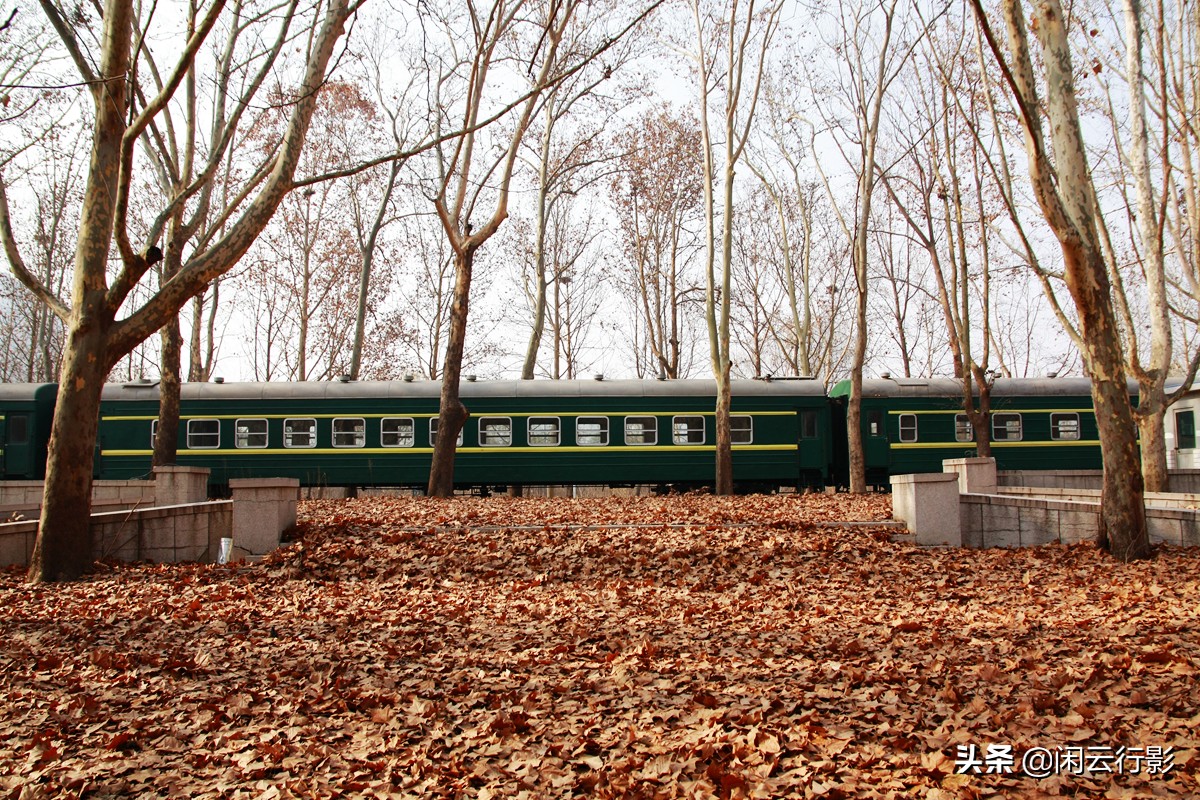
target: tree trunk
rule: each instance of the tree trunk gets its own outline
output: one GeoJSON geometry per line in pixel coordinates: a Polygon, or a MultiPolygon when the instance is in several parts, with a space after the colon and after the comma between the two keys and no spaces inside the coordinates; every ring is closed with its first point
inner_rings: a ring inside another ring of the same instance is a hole
{"type": "Polygon", "coordinates": [[[193,315],[189,338],[189,361],[188,380],[193,382],[206,380],[206,377],[202,377],[202,339],[204,303],[202,294],[193,299],[193,315]]]}
{"type": "Polygon", "coordinates": [[[153,466],[173,466],[177,459],[179,424],[180,424],[181,354],[183,341],[178,320],[176,316],[162,328],[160,334],[162,351],[161,357],[159,396],[159,416],[153,458],[153,466]]]}
{"type": "Polygon", "coordinates": [[[851,383],[851,392],[847,407],[847,437],[849,472],[849,488],[852,493],[861,493],[866,492],[865,459],[861,419],[862,386],[867,340],[866,318],[867,314],[867,294],[864,286],[858,289],[857,308],[857,319],[855,345],[850,377],[851,383]]]}
{"type": "Polygon", "coordinates": [[[101,394],[108,368],[104,347],[106,330],[100,325],[73,317],[64,352],[59,389],[48,453],[44,494],[38,534],[27,575],[31,582],[50,582],[77,579],[94,561],[89,512],[101,394]]]}
{"type": "Polygon", "coordinates": [[[539,253],[537,260],[537,281],[535,289],[535,303],[533,325],[521,373],[521,380],[533,380],[534,376],[537,357],[545,327],[547,282],[545,276],[543,256],[539,253]]]}
{"type": "MultiPolygon", "coordinates": [[[[154,466],[168,466],[176,464],[180,415],[181,363],[183,341],[178,315],[171,318],[160,330],[161,352],[159,396],[159,415],[152,462],[154,466]]],[[[179,233],[181,219],[175,218],[171,225],[171,239],[161,271],[161,281],[165,283],[177,274],[180,266],[181,243],[179,233]]]]}
{"type": "Polygon", "coordinates": [[[373,266],[373,251],[363,253],[356,307],[355,329],[349,375],[352,380],[358,380],[360,375],[363,348],[365,336],[365,330],[370,279],[373,266]]]}
{"type": "Polygon", "coordinates": [[[1137,420],[1140,437],[1140,454],[1145,492],[1158,493],[1169,491],[1169,472],[1167,466],[1167,451],[1165,439],[1164,422],[1167,411],[1160,398],[1151,396],[1139,401],[1137,420]]]}
{"type": "Polygon", "coordinates": [[[474,249],[465,249],[455,255],[456,280],[451,310],[450,327],[443,369],[437,441],[435,442],[427,494],[434,497],[451,497],[454,489],[454,466],[458,434],[468,418],[468,411],[461,401],[459,394],[473,265],[474,249]]]}
{"type": "Polygon", "coordinates": [[[715,492],[719,495],[729,495],[733,493],[733,480],[732,447],[730,428],[731,393],[730,376],[730,364],[727,360],[723,366],[723,373],[717,381],[717,390],[715,422],[716,434],[715,461],[715,471],[716,479],[715,492]]]}
{"type": "Polygon", "coordinates": [[[1099,543],[1121,561],[1147,558],[1151,553],[1146,525],[1144,505],[1144,488],[1136,439],[1136,428],[1123,375],[1119,381],[1093,374],[1092,392],[1104,466],[1099,543]]]}

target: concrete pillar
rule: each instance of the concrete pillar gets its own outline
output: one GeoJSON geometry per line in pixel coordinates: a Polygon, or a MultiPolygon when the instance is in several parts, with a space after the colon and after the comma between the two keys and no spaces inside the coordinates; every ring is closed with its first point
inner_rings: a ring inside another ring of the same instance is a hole
{"type": "Polygon", "coordinates": [[[957,547],[963,546],[959,503],[958,475],[951,473],[922,474],[897,475],[891,477],[893,512],[895,518],[904,522],[909,531],[916,535],[917,544],[927,546],[947,545],[957,547]]]}
{"type": "Polygon", "coordinates": [[[208,501],[208,479],[211,471],[207,468],[188,466],[163,466],[153,468],[155,484],[155,506],[179,505],[204,502],[208,501]]]}
{"type": "Polygon", "coordinates": [[[230,479],[230,486],[233,502],[233,532],[234,546],[254,556],[261,556],[279,547],[281,533],[296,524],[297,504],[300,495],[299,480],[292,478],[273,478],[269,479],[230,479]]]}
{"type": "Polygon", "coordinates": [[[943,460],[943,472],[957,475],[959,491],[962,494],[995,494],[997,490],[997,475],[996,462],[994,458],[970,457],[943,460]]]}

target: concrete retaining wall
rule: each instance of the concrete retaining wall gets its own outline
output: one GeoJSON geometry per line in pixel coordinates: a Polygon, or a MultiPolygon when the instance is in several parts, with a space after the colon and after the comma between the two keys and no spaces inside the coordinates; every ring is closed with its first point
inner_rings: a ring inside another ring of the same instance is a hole
{"type": "MultiPolygon", "coordinates": [[[[155,501],[155,480],[123,480],[121,481],[94,481],[92,494],[93,505],[111,508],[122,507],[127,508],[152,505],[155,501]]],[[[0,507],[40,510],[43,494],[43,481],[0,481],[0,507]]]]}
{"type": "MultiPolygon", "coordinates": [[[[1002,487],[1036,487],[1040,488],[1100,490],[1104,473],[1100,470],[1067,470],[1049,471],[1019,470],[1017,471],[998,471],[997,476],[998,485],[1002,487]]],[[[1169,488],[1172,493],[1200,494],[1200,469],[1176,469],[1169,471],[1169,488]]]]}
{"type": "MultiPolygon", "coordinates": [[[[95,560],[144,561],[159,563],[175,563],[189,561],[211,562],[215,560],[221,538],[232,537],[233,500],[208,503],[105,512],[91,515],[91,525],[95,560]]],[[[0,567],[29,565],[39,524],[35,519],[21,522],[0,525],[0,567]]]]}
{"type": "MultiPolygon", "coordinates": [[[[233,538],[235,558],[257,558],[278,547],[282,532],[295,525],[299,483],[294,479],[231,481],[232,500],[167,505],[91,514],[91,528],[95,559],[171,563],[216,560],[221,538],[233,538]]],[[[33,518],[24,521],[0,525],[0,567],[29,565],[40,522],[33,518]]],[[[199,475],[194,468],[168,468],[180,471],[163,482],[169,495],[193,496],[204,491],[208,470],[199,475]]]]}
{"type": "MultiPolygon", "coordinates": [[[[1100,506],[1098,502],[1072,501],[1029,496],[993,495],[962,495],[959,499],[960,520],[963,546],[980,548],[989,547],[1025,547],[1059,542],[1069,544],[1095,540],[1099,529],[1100,506]]],[[[1180,546],[1200,546],[1200,510],[1147,506],[1146,513],[1150,541],[1180,546]]]]}
{"type": "MultiPolygon", "coordinates": [[[[998,493],[1009,496],[1026,497],[1038,497],[1050,499],[1079,500],[1086,502],[1100,502],[1101,490],[1065,489],[1047,489],[1031,487],[1000,487],[998,493]]],[[[1200,494],[1178,493],[1145,493],[1146,506],[1160,508],[1172,508],[1200,510],[1200,494]]]]}
{"type": "MultiPolygon", "coordinates": [[[[944,461],[944,474],[892,476],[893,513],[916,537],[918,544],[975,547],[1026,547],[1059,542],[1068,544],[1096,540],[1100,522],[1099,490],[1073,488],[998,487],[993,459],[959,459],[944,461]]],[[[1181,546],[1200,546],[1200,494],[1148,494],[1146,516],[1151,541],[1181,546]]]]}

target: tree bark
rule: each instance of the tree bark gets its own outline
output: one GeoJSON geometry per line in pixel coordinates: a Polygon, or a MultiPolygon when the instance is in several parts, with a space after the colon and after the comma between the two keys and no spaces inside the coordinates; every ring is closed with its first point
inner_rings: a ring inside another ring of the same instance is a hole
{"type": "MultiPolygon", "coordinates": [[[[160,329],[161,352],[160,361],[159,412],[158,423],[152,462],[154,466],[164,466],[175,465],[177,458],[180,411],[182,336],[178,316],[174,316],[160,329]]],[[[166,282],[177,273],[180,265],[180,242],[176,240],[180,222],[177,218],[171,225],[172,241],[162,267],[162,281],[166,282]]]]}
{"type": "Polygon", "coordinates": [[[39,529],[27,576],[32,582],[50,582],[77,579],[91,566],[94,556],[89,514],[101,391],[110,366],[105,352],[103,327],[72,318],[63,357],[59,390],[48,451],[46,486],[54,489],[44,493],[39,529]]]}
{"type": "Polygon", "coordinates": [[[434,446],[427,495],[435,497],[451,497],[454,490],[454,470],[457,437],[469,415],[460,398],[460,385],[475,249],[465,248],[455,254],[456,281],[451,309],[450,327],[443,367],[437,440],[434,446]]]}
{"type": "Polygon", "coordinates": [[[865,459],[861,418],[862,386],[867,340],[866,316],[867,312],[867,294],[865,288],[860,288],[857,295],[857,319],[854,352],[850,373],[851,391],[847,406],[847,438],[849,470],[849,489],[853,494],[866,492],[865,459]]]}
{"type": "Polygon", "coordinates": [[[717,391],[715,421],[716,436],[715,449],[715,473],[716,479],[715,492],[719,495],[731,495],[734,490],[731,433],[730,428],[731,404],[730,364],[727,360],[723,366],[723,373],[717,381],[717,391]]]}
{"type": "Polygon", "coordinates": [[[161,346],[158,424],[153,456],[153,466],[173,466],[177,460],[179,425],[180,421],[181,365],[182,337],[177,316],[167,323],[160,332],[161,346]]]}

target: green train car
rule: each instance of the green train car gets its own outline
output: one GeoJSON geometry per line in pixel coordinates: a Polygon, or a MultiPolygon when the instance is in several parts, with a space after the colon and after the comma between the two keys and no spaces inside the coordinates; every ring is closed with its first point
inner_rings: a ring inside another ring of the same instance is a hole
{"type": "Polygon", "coordinates": [[[0,478],[12,480],[44,480],[48,443],[56,402],[57,384],[0,384],[0,478]]]}
{"type": "MultiPolygon", "coordinates": [[[[942,472],[942,459],[976,456],[973,428],[962,406],[962,383],[955,378],[916,379],[888,378],[864,380],[861,423],[868,485],[886,485],[891,474],[942,472]]],[[[997,379],[991,390],[991,449],[999,470],[1078,469],[1101,469],[1101,456],[1088,378],[1046,378],[1042,379],[997,379]]],[[[829,396],[841,406],[842,425],[851,385],[848,380],[834,385],[829,396]]],[[[1136,384],[1131,384],[1131,394],[1136,394],[1136,384]]]]}
{"type": "MultiPolygon", "coordinates": [[[[455,484],[461,488],[540,484],[650,484],[688,488],[712,483],[715,444],[714,381],[569,380],[463,382],[461,396],[471,415],[463,431],[455,467],[455,484]]],[[[212,484],[219,486],[237,477],[293,477],[310,486],[425,486],[429,476],[441,386],[440,381],[340,382],[185,384],[182,390],[177,464],[210,467],[212,484]]],[[[732,382],[732,430],[735,479],[742,490],[827,485],[833,450],[829,402],[820,383],[809,380],[736,380],[732,382]]],[[[100,478],[142,478],[150,473],[153,438],[157,428],[158,388],[154,382],[106,386],[102,397],[98,465],[100,478]]]]}

